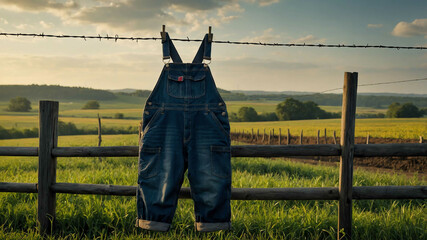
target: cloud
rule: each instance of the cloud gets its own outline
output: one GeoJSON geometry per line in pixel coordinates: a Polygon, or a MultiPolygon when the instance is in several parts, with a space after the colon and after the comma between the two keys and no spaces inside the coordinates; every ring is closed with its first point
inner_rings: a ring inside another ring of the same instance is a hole
{"type": "Polygon", "coordinates": [[[406,22],[403,21],[398,23],[394,28],[392,32],[392,35],[402,37],[424,36],[426,39],[427,37],[427,19],[415,19],[414,21],[410,23],[406,22]]]}
{"type": "Polygon", "coordinates": [[[263,33],[257,36],[252,37],[248,37],[241,39],[241,41],[248,42],[267,42],[269,43],[280,42],[282,38],[280,34],[274,34],[273,31],[274,31],[273,28],[269,28],[265,30],[264,29],[263,33]]]}
{"type": "Polygon", "coordinates": [[[48,23],[42,20],[42,21],[39,22],[42,27],[46,29],[52,28],[54,25],[53,23],[48,23]]]}
{"type": "Polygon", "coordinates": [[[2,18],[0,18],[0,23],[6,25],[8,24],[8,21],[6,19],[2,18]]]}
{"type": "Polygon", "coordinates": [[[0,0],[0,6],[2,6],[12,8],[16,10],[34,11],[55,10],[62,10],[75,9],[79,7],[79,6],[75,1],[60,2],[49,0],[0,0]]]}
{"type": "Polygon", "coordinates": [[[246,0],[247,2],[254,3],[258,3],[258,5],[262,7],[271,5],[279,2],[281,0],[246,0]]]}
{"type": "Polygon", "coordinates": [[[238,17],[229,13],[231,12],[241,12],[242,10],[236,0],[209,0],[205,1],[191,0],[183,0],[179,1],[167,0],[128,0],[109,4],[99,4],[95,6],[83,8],[71,17],[72,19],[80,23],[91,24],[107,29],[112,29],[130,32],[152,31],[157,31],[163,23],[174,28],[181,27],[185,27],[191,31],[198,29],[201,24],[211,24],[215,26],[230,22],[238,17]]]}
{"type": "Polygon", "coordinates": [[[368,24],[367,27],[370,28],[382,28],[383,26],[383,24],[368,24]]]}
{"type": "Polygon", "coordinates": [[[319,38],[314,36],[310,34],[310,35],[305,36],[297,39],[291,42],[298,43],[325,43],[326,41],[326,39],[324,38],[319,38]]]}

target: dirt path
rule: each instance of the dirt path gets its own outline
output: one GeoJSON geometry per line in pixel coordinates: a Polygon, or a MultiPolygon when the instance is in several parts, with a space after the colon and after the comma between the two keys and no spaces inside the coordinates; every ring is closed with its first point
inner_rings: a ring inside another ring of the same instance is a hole
{"type": "MultiPolygon", "coordinates": [[[[409,177],[415,174],[425,179],[427,175],[425,171],[427,168],[427,157],[368,157],[366,158],[354,158],[354,164],[355,168],[361,168],[370,171],[378,171],[403,174],[409,177]]],[[[278,136],[271,137],[270,141],[268,141],[268,136],[264,136],[264,142],[261,136],[258,139],[250,134],[241,134],[231,133],[232,140],[233,140],[250,144],[267,145],[265,144],[279,144],[279,140],[278,136]]],[[[339,157],[298,157],[293,160],[313,164],[325,164],[336,165],[339,161],[339,157]]],[[[404,139],[382,138],[369,138],[369,144],[380,144],[403,143],[419,143],[419,139],[404,139]]],[[[324,138],[319,139],[320,144],[334,144],[336,140],[339,144],[339,137],[336,138],[330,137],[325,140],[324,138]]],[[[304,137],[302,143],[303,144],[317,144],[317,137],[304,137]]],[[[300,144],[300,138],[295,136],[290,138],[290,144],[300,144]]],[[[355,140],[355,144],[366,144],[366,138],[357,137],[355,140]]],[[[281,144],[285,145],[287,142],[286,136],[281,136],[281,144]]]]}

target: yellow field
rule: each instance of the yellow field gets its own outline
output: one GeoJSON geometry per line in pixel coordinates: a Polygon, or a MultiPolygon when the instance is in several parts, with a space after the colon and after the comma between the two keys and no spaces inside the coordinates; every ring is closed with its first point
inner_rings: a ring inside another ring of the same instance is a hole
{"type": "MultiPolygon", "coordinates": [[[[372,137],[395,138],[405,138],[418,139],[420,135],[427,139],[427,118],[416,118],[396,119],[385,118],[381,119],[356,119],[356,131],[355,133],[357,137],[364,137],[369,133],[372,137]]],[[[259,129],[261,134],[266,129],[266,133],[273,129],[277,134],[280,127],[284,135],[289,128],[292,135],[299,135],[302,129],[305,136],[317,136],[317,131],[321,130],[322,137],[325,127],[327,130],[327,135],[332,136],[335,130],[338,137],[340,134],[340,119],[327,119],[325,120],[309,120],[287,121],[261,122],[232,122],[231,127],[232,131],[251,131],[253,128],[255,132],[259,129]]],[[[6,128],[10,128],[14,127],[20,129],[38,127],[38,116],[10,116],[0,115],[0,125],[6,128]]],[[[72,122],[79,128],[96,128],[98,123],[97,118],[60,117],[59,120],[66,122],[72,122]]],[[[102,126],[107,127],[119,127],[138,126],[140,120],[134,119],[102,119],[102,126]]]]}
{"type": "MultiPolygon", "coordinates": [[[[356,122],[355,137],[365,137],[369,133],[372,137],[395,138],[401,138],[412,139],[419,138],[419,136],[427,137],[427,118],[405,119],[394,119],[385,118],[381,119],[357,119],[356,122]]],[[[263,122],[237,122],[231,123],[232,131],[251,131],[253,128],[255,133],[259,129],[261,134],[266,128],[266,133],[268,134],[270,130],[274,129],[275,133],[278,133],[280,127],[282,129],[282,133],[284,136],[289,128],[292,135],[299,135],[302,129],[304,136],[317,136],[317,131],[321,130],[322,137],[324,130],[326,127],[328,136],[333,136],[333,131],[336,131],[337,136],[340,136],[340,129],[341,119],[327,119],[325,120],[309,120],[287,121],[263,122]]]]}

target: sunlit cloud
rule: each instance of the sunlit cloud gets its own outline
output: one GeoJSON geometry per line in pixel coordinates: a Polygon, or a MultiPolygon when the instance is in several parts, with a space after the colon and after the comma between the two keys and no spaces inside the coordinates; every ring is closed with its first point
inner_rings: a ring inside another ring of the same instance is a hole
{"type": "Polygon", "coordinates": [[[279,2],[281,0],[244,0],[251,3],[256,3],[260,6],[262,7],[271,5],[279,2]]]}
{"type": "Polygon", "coordinates": [[[261,42],[276,43],[281,41],[282,40],[282,36],[280,34],[274,33],[274,29],[273,28],[269,28],[265,30],[260,34],[256,33],[254,33],[256,36],[242,38],[241,41],[246,42],[261,42]]]}
{"type": "Polygon", "coordinates": [[[427,19],[415,19],[414,21],[410,23],[406,22],[403,21],[398,23],[394,28],[392,32],[394,36],[404,37],[423,36],[427,39],[427,19]]]}
{"type": "Polygon", "coordinates": [[[298,43],[325,43],[326,41],[326,39],[324,38],[319,38],[314,36],[310,34],[310,35],[305,36],[294,40],[291,42],[298,43]]]}

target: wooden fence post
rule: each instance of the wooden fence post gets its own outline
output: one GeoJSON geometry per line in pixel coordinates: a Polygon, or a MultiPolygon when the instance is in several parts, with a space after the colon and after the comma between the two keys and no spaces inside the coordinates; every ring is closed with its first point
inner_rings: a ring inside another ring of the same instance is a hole
{"type": "Polygon", "coordinates": [[[327,131],[325,127],[324,132],[325,145],[326,143],[327,145],[327,131]]]}
{"type": "Polygon", "coordinates": [[[290,137],[290,131],[288,127],[287,132],[287,145],[290,145],[290,139],[291,135],[290,137]]]}
{"type": "Polygon", "coordinates": [[[423,143],[423,136],[419,136],[420,141],[419,142],[419,143],[423,143]]]}
{"type": "Polygon", "coordinates": [[[278,141],[278,145],[281,145],[281,128],[279,128],[279,132],[278,141]]]}
{"type": "MultiPolygon", "coordinates": [[[[98,147],[100,147],[102,142],[102,134],[101,123],[101,119],[99,113],[98,114],[98,147]]],[[[102,157],[99,157],[99,161],[101,162],[102,161],[102,157]]]]}
{"type": "Polygon", "coordinates": [[[317,133],[317,142],[315,143],[319,144],[320,140],[319,141],[320,135],[320,130],[318,130],[317,133]]]}
{"type": "Polygon", "coordinates": [[[301,146],[303,143],[303,130],[301,130],[300,141],[301,146]]]}
{"type": "Polygon", "coordinates": [[[366,144],[369,144],[370,140],[370,137],[369,132],[367,133],[366,144]]]}
{"type": "Polygon", "coordinates": [[[337,231],[338,239],[351,239],[352,231],[351,233],[352,223],[352,192],[353,168],[354,146],[355,120],[357,90],[358,74],[357,72],[351,73],[346,71],[345,75],[343,91],[341,127],[341,135],[340,140],[341,150],[340,163],[339,186],[338,230],[337,231]]]}
{"type": "Polygon", "coordinates": [[[42,235],[51,233],[54,227],[55,221],[56,195],[50,188],[56,181],[56,167],[57,163],[56,158],[52,156],[52,149],[57,147],[58,133],[58,113],[59,103],[55,101],[39,101],[39,155],[38,178],[38,218],[40,233],[42,235]]]}
{"type": "Polygon", "coordinates": [[[265,140],[265,134],[266,136],[265,129],[264,127],[262,140],[263,144],[265,140]]]}
{"type": "Polygon", "coordinates": [[[337,142],[336,135],[336,131],[334,129],[333,136],[334,143],[336,146],[337,142]]]}

